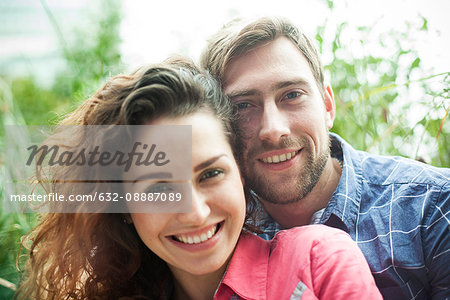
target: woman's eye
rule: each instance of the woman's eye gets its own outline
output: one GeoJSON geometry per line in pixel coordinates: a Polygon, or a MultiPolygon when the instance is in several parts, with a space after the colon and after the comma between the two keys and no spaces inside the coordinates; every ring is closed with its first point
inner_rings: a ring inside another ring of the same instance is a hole
{"type": "Polygon", "coordinates": [[[145,191],[145,193],[162,193],[169,192],[174,190],[173,186],[169,183],[165,182],[158,182],[160,183],[156,183],[148,187],[145,191]]]}
{"type": "Polygon", "coordinates": [[[240,102],[242,103],[238,103],[234,104],[234,107],[238,110],[245,109],[249,107],[250,105],[251,104],[244,102],[240,102]]]}
{"type": "Polygon", "coordinates": [[[223,170],[219,169],[211,169],[213,170],[208,170],[201,174],[200,181],[201,182],[205,180],[217,177],[223,174],[224,172],[223,170]]]}

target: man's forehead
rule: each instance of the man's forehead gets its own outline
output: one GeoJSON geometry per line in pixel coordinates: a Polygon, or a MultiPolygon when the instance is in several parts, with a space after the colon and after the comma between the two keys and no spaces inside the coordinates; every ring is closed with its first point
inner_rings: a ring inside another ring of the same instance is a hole
{"type": "Polygon", "coordinates": [[[228,95],[232,93],[255,89],[256,87],[259,89],[274,88],[280,85],[285,85],[289,82],[302,82],[306,84],[311,84],[315,80],[311,70],[310,66],[302,52],[288,39],[283,36],[268,44],[263,45],[237,57],[228,63],[223,76],[223,84],[224,92],[228,95]]]}

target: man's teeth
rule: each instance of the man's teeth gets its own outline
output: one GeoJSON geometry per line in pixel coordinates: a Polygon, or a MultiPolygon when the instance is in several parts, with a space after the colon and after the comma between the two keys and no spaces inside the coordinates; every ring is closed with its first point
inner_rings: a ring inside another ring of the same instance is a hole
{"type": "Polygon", "coordinates": [[[265,157],[261,159],[264,163],[277,163],[285,161],[290,159],[295,156],[296,152],[295,150],[294,152],[278,155],[274,155],[269,157],[265,157]]]}
{"type": "Polygon", "coordinates": [[[196,244],[204,242],[208,240],[214,236],[217,230],[218,226],[218,224],[211,229],[206,232],[199,235],[193,235],[189,236],[181,235],[177,235],[175,236],[178,241],[188,244],[196,244]]]}

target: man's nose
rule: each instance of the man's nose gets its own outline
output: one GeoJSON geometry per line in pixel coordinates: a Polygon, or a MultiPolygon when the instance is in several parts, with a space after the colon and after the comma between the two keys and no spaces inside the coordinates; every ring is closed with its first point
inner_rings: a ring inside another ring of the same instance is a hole
{"type": "Polygon", "coordinates": [[[211,211],[207,198],[204,194],[198,193],[193,187],[192,192],[191,204],[192,210],[189,212],[176,214],[179,222],[195,226],[200,226],[205,223],[206,219],[210,215],[211,211]]]}
{"type": "Polygon", "coordinates": [[[288,121],[285,115],[282,113],[274,102],[269,103],[265,104],[261,121],[261,126],[259,134],[259,138],[273,143],[278,144],[281,138],[290,135],[290,130],[288,121]]]}

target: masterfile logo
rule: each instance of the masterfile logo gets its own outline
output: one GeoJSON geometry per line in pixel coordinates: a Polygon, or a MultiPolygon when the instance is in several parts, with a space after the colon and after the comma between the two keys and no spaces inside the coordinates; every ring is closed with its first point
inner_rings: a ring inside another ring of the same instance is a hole
{"type": "Polygon", "coordinates": [[[31,126],[7,126],[5,140],[9,143],[5,153],[6,169],[6,182],[4,202],[7,211],[33,212],[37,211],[62,212],[184,212],[190,210],[191,179],[192,173],[191,126],[150,125],[128,126],[111,125],[107,126],[78,126],[47,127],[31,126]]]}

